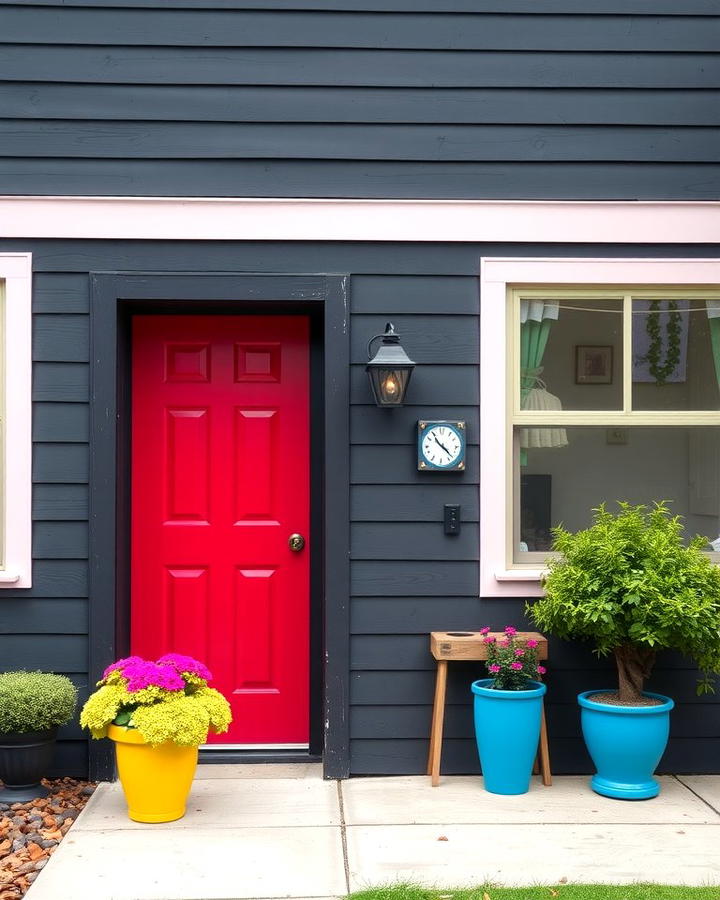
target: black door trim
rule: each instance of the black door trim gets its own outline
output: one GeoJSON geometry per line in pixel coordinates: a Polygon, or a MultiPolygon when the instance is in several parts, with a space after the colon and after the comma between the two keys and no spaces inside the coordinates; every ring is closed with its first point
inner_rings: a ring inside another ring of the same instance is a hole
{"type": "MultiPolygon", "coordinates": [[[[162,308],[177,313],[211,309],[229,312],[318,312],[322,317],[325,347],[323,363],[324,429],[320,444],[324,461],[321,499],[323,544],[322,598],[323,616],[323,761],[325,778],[346,778],[349,773],[349,332],[349,277],[345,275],[308,275],[91,272],[91,315],[90,382],[91,386],[89,664],[91,685],[107,665],[128,649],[127,617],[121,614],[127,598],[127,562],[129,558],[126,530],[117,526],[128,513],[129,463],[127,458],[129,342],[127,325],[130,313],[155,313],[162,308]]],[[[112,750],[107,741],[90,741],[89,770],[93,781],[114,777],[112,750]]]]}

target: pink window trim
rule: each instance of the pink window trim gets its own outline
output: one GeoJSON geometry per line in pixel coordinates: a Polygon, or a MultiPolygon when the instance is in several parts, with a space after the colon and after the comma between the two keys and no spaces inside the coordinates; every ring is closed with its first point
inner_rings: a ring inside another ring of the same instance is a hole
{"type": "Polygon", "coordinates": [[[508,242],[534,242],[691,243],[720,242],[720,203],[712,201],[589,201],[396,200],[309,199],[301,198],[207,198],[20,196],[0,196],[0,219],[5,237],[36,238],[44,237],[114,239],[261,240],[508,242]]]}
{"type": "Polygon", "coordinates": [[[486,258],[481,259],[480,276],[480,573],[480,595],[491,597],[529,597],[541,595],[540,569],[514,569],[507,564],[505,541],[508,510],[506,478],[506,458],[511,449],[507,417],[507,387],[505,383],[507,335],[507,289],[509,285],[580,285],[590,287],[603,284],[638,285],[667,284],[678,285],[720,285],[720,259],[628,259],[606,258],[571,259],[559,258],[486,258]]]}
{"type": "Polygon", "coordinates": [[[5,502],[3,531],[5,538],[4,556],[5,564],[0,570],[0,588],[31,588],[32,531],[31,516],[31,321],[32,257],[30,253],[0,253],[0,276],[5,288],[5,318],[3,355],[5,364],[4,443],[4,484],[5,502]]]}

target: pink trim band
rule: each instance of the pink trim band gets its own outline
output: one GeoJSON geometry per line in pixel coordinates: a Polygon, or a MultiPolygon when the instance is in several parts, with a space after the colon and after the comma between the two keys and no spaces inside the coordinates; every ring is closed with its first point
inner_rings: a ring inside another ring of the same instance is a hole
{"type": "Polygon", "coordinates": [[[229,198],[152,198],[0,196],[0,237],[56,238],[227,240],[422,241],[472,242],[476,241],[658,243],[720,243],[720,202],[588,202],[546,201],[277,199],[229,198]]]}

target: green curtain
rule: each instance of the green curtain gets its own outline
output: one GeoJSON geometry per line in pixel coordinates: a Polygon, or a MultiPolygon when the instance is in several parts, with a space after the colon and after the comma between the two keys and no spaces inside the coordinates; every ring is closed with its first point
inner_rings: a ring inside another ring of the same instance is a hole
{"type": "MultiPolygon", "coordinates": [[[[520,343],[521,355],[520,359],[521,373],[521,408],[530,390],[536,386],[537,380],[542,371],[542,362],[549,337],[552,323],[559,316],[559,301],[540,301],[521,300],[521,328],[520,343]]],[[[527,465],[527,450],[523,448],[520,453],[521,466],[527,465]]]]}
{"type": "Polygon", "coordinates": [[[714,300],[707,300],[706,304],[710,333],[711,342],[716,378],[720,388],[720,301],[714,300]]]}

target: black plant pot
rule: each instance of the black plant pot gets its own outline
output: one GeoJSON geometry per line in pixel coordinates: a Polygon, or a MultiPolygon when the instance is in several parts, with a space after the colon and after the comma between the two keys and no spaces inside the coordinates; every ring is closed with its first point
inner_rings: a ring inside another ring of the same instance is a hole
{"type": "Polygon", "coordinates": [[[54,752],[57,727],[43,731],[16,733],[0,733],[0,779],[4,784],[4,788],[0,790],[0,802],[22,802],[49,795],[49,790],[40,784],[40,779],[45,776],[52,762],[54,752]]]}

